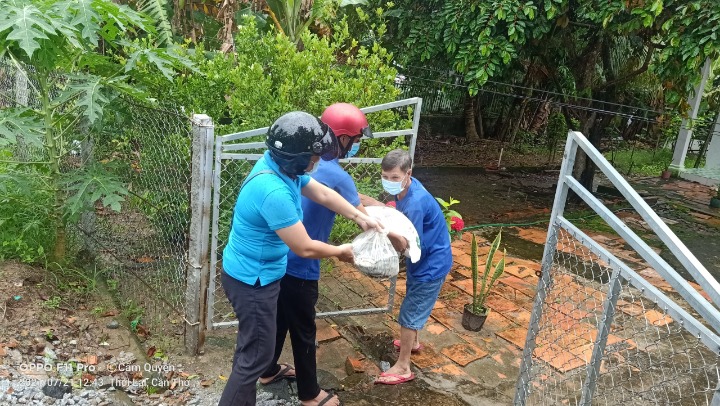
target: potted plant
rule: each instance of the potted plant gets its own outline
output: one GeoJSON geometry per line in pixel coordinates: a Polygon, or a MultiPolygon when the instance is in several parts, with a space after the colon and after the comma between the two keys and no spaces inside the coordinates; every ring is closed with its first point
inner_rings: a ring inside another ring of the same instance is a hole
{"type": "Polygon", "coordinates": [[[452,239],[460,238],[462,234],[462,230],[464,229],[464,222],[461,215],[455,210],[449,207],[461,202],[457,200],[450,197],[449,202],[443,199],[436,197],[436,201],[440,204],[445,218],[448,230],[452,239]]]}
{"type": "Polygon", "coordinates": [[[671,162],[670,158],[666,157],[663,157],[663,169],[661,172],[661,176],[660,174],[661,179],[666,180],[670,179],[672,175],[672,172],[669,167],[671,162]]]}
{"type": "Polygon", "coordinates": [[[465,305],[462,320],[462,326],[469,331],[479,331],[487,318],[490,309],[485,306],[485,302],[498,278],[504,273],[505,263],[505,251],[503,251],[503,256],[498,263],[494,265],[494,256],[498,249],[501,241],[501,231],[496,237],[491,245],[486,261],[484,273],[480,276],[478,272],[477,243],[475,235],[473,234],[471,246],[471,265],[473,288],[472,303],[465,305]]]}
{"type": "Polygon", "coordinates": [[[717,189],[716,194],[715,196],[711,198],[709,205],[710,207],[715,208],[720,208],[720,184],[717,189]]]}
{"type": "Polygon", "coordinates": [[[666,180],[670,179],[672,174],[672,173],[669,168],[669,165],[666,165],[664,170],[661,173],[661,179],[666,180]]]}

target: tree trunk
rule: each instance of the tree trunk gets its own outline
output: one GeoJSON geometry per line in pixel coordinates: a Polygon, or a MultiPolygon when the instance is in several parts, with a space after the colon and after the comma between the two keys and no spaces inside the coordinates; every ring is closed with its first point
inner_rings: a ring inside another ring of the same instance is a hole
{"type": "Polygon", "coordinates": [[[516,119],[510,134],[508,141],[508,146],[512,146],[513,143],[520,128],[521,123],[527,107],[529,99],[528,98],[524,98],[521,104],[518,115],[516,119]]]}
{"type": "Polygon", "coordinates": [[[468,142],[474,142],[479,141],[479,136],[475,127],[475,118],[474,99],[470,95],[466,95],[464,102],[464,116],[465,130],[466,138],[468,142]]]}
{"type": "Polygon", "coordinates": [[[476,124],[478,132],[479,138],[485,138],[484,129],[484,124],[482,114],[482,105],[480,102],[480,97],[476,95],[474,102],[476,120],[476,124]]]}

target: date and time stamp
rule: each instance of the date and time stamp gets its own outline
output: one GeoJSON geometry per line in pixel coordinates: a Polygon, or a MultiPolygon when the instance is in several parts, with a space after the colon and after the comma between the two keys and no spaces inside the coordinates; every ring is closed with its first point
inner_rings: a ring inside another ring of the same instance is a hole
{"type": "Polygon", "coordinates": [[[106,370],[100,375],[97,366],[73,362],[60,362],[53,365],[41,363],[32,363],[20,364],[17,368],[21,374],[11,380],[13,386],[29,387],[62,386],[69,384],[75,387],[99,388],[112,386],[125,388],[130,386],[141,387],[163,387],[167,388],[190,387],[193,381],[185,374],[177,374],[174,365],[156,365],[148,363],[140,364],[126,364],[108,365],[106,370]],[[63,378],[48,377],[55,372],[63,378]]]}

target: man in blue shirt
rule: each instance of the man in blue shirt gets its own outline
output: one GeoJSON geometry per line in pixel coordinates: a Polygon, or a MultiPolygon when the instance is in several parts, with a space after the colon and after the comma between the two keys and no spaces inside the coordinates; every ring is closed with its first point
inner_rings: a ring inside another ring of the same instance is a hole
{"type": "MultiPolygon", "coordinates": [[[[443,213],[435,198],[428,192],[418,180],[412,177],[412,159],[407,151],[396,149],[388,153],[382,160],[382,182],[384,190],[395,197],[397,209],[410,219],[418,233],[422,255],[419,261],[414,263],[407,259],[406,288],[406,295],[401,306],[398,321],[401,327],[400,339],[393,343],[400,352],[398,360],[390,369],[380,375],[375,383],[393,385],[409,381],[415,377],[410,368],[411,353],[420,351],[422,347],[419,341],[418,332],[424,327],[452,265],[452,254],[449,235],[443,213]]],[[[403,237],[398,238],[391,233],[390,237],[396,249],[402,252],[407,248],[407,242],[403,237]]]]}
{"type": "MultiPolygon", "coordinates": [[[[262,374],[260,380],[261,384],[268,384],[284,378],[297,378],[298,399],[305,406],[325,405],[335,406],[340,403],[336,395],[330,394],[320,388],[317,381],[316,362],[316,339],[315,308],[318,298],[318,281],[320,277],[320,260],[300,257],[291,251],[288,253],[286,275],[282,278],[278,305],[275,353],[269,368],[262,374]],[[290,333],[295,367],[278,363],[288,331],[290,333]]],[[[321,116],[321,121],[331,128],[339,141],[339,157],[350,157],[357,153],[361,136],[372,137],[365,115],[355,106],[345,103],[337,103],[328,107],[321,116]]],[[[337,158],[329,161],[319,161],[317,171],[309,175],[317,182],[335,191],[353,206],[363,213],[367,214],[360,200],[356,186],[351,177],[340,165],[337,158]]],[[[302,201],[303,223],[308,234],[314,240],[327,242],[334,224],[336,213],[304,197],[302,201]]]]}

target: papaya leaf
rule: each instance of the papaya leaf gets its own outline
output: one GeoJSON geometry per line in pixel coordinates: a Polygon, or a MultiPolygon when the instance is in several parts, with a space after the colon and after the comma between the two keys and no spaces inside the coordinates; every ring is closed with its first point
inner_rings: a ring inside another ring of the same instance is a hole
{"type": "Polygon", "coordinates": [[[11,28],[7,38],[11,43],[15,40],[18,46],[22,49],[29,59],[31,59],[36,50],[42,45],[37,41],[48,39],[48,35],[54,35],[56,31],[39,9],[33,5],[26,5],[22,8],[10,7],[0,15],[0,33],[11,28]]]}
{"type": "Polygon", "coordinates": [[[85,115],[90,123],[93,124],[102,117],[103,108],[110,100],[104,93],[105,85],[102,78],[91,75],[76,75],[71,78],[73,79],[68,87],[66,94],[60,98],[77,97],[77,105],[82,108],[85,115]]]}
{"type": "Polygon", "coordinates": [[[31,110],[27,108],[11,108],[7,109],[0,109],[0,147],[16,144],[18,137],[22,137],[23,142],[29,146],[38,147],[43,147],[43,142],[42,138],[43,130],[43,125],[42,121],[33,116],[31,110]]]}
{"type": "Polygon", "coordinates": [[[119,212],[125,196],[129,193],[126,187],[115,175],[111,173],[102,165],[97,165],[85,168],[67,174],[63,182],[68,193],[64,209],[65,215],[70,218],[76,218],[83,212],[93,207],[95,203],[99,201],[104,207],[108,207],[114,211],[119,212]]]}

